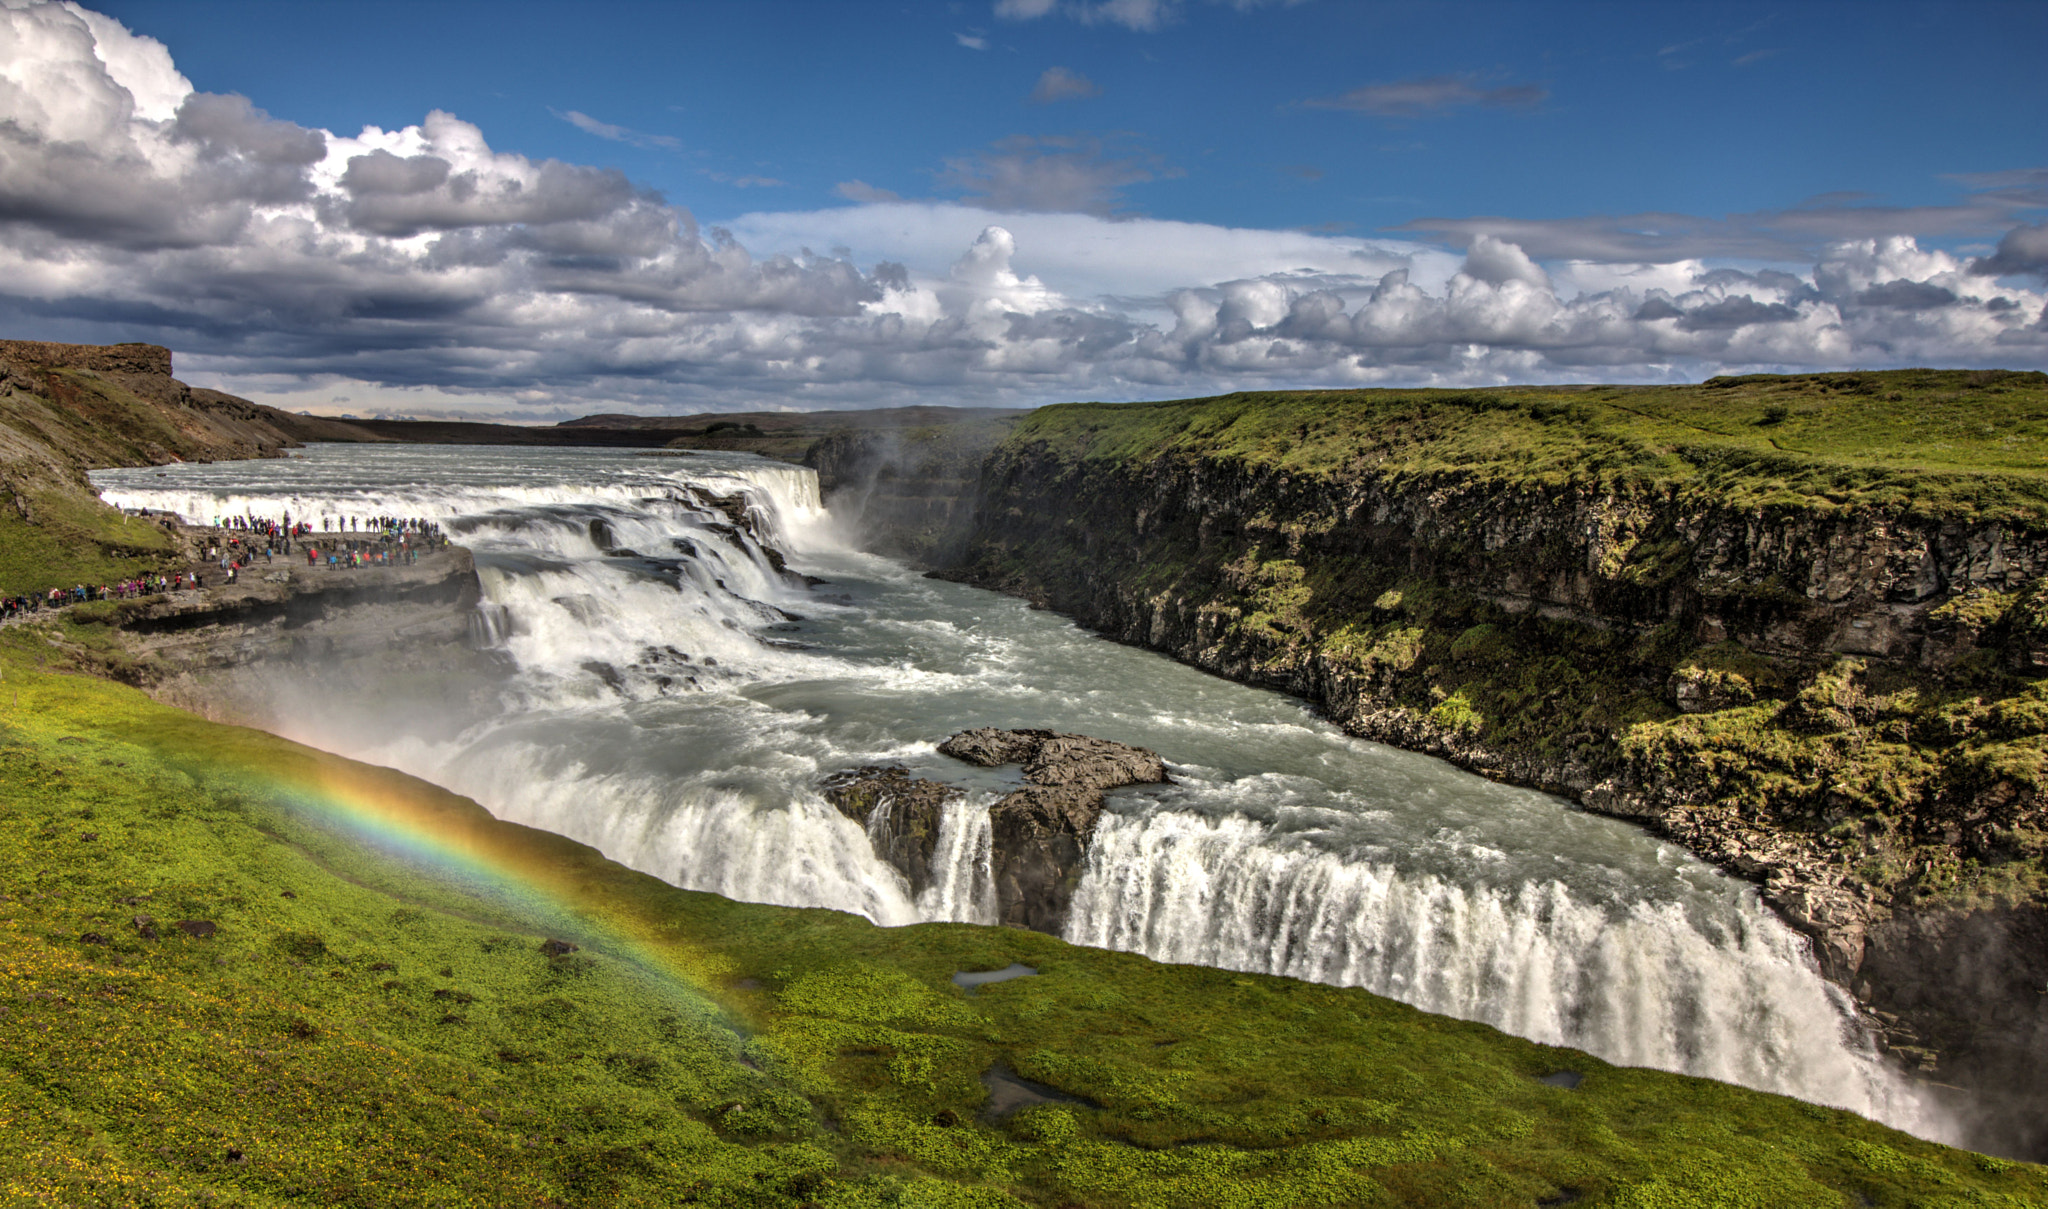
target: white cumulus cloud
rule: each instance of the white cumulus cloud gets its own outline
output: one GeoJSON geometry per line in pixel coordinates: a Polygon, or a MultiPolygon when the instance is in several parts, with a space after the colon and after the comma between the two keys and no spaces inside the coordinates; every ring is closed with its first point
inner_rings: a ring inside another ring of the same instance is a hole
{"type": "MultiPolygon", "coordinates": [[[[753,213],[717,228],[614,170],[499,151],[478,126],[440,110],[398,129],[315,130],[273,117],[249,99],[196,92],[163,46],[73,5],[0,0],[0,314],[8,333],[93,341],[152,339],[178,351],[182,373],[225,388],[321,409],[569,415],[594,411],[1043,402],[1275,387],[1693,378],[1727,370],[1920,364],[2048,365],[2041,227],[2017,221],[1992,254],[1971,260],[1919,244],[1901,211],[1849,213],[1841,230],[1744,221],[1680,230],[1639,220],[1434,223],[1459,249],[1425,239],[1363,239],[1112,216],[1120,188],[1173,170],[1144,151],[1084,136],[1012,140],[951,162],[940,178],[967,201],[909,201],[855,179],[840,184],[841,208],[753,213]],[[1726,247],[1767,253],[1730,264],[1726,247]]],[[[1980,181],[1980,213],[2020,215],[2038,181],[1980,181]]],[[[568,110],[559,116],[602,139],[654,138],[568,110]]],[[[1075,7],[1081,19],[1140,21],[1140,5],[1075,7]]],[[[1006,19],[1051,15],[1055,4],[1003,0],[1006,19]]]]}

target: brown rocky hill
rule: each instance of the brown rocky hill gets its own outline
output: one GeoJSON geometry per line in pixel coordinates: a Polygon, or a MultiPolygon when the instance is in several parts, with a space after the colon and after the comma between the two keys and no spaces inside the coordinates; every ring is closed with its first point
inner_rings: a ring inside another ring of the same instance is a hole
{"type": "Polygon", "coordinates": [[[102,467],[277,456],[307,440],[388,440],[343,423],[295,415],[214,390],[192,387],[173,378],[171,350],[143,343],[100,346],[0,340],[0,596],[83,582],[103,582],[157,567],[179,555],[173,536],[157,525],[122,516],[99,502],[85,472],[102,467]]]}
{"type": "Polygon", "coordinates": [[[136,344],[101,346],[0,340],[0,443],[0,464],[32,463],[76,479],[83,470],[110,466],[274,456],[307,440],[387,440],[342,422],[299,416],[218,391],[188,386],[172,376],[172,351],[159,346],[136,344]]]}

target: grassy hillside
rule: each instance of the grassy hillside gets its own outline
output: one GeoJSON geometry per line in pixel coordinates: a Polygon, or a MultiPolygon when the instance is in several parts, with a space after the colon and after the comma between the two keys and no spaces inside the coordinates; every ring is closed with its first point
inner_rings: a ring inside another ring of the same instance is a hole
{"type": "Polygon", "coordinates": [[[12,491],[0,490],[0,595],[35,593],[55,587],[113,583],[149,571],[167,569],[179,563],[178,543],[167,531],[152,522],[124,516],[83,491],[65,484],[15,484],[12,491]]]}
{"type": "Polygon", "coordinates": [[[1843,1113],[1696,1079],[1620,1068],[1346,990],[1079,949],[1029,932],[945,924],[888,931],[840,914],[746,905],[668,888],[564,839],[492,820],[473,804],[405,777],[159,707],[129,689],[66,672],[66,650],[105,642],[94,625],[0,632],[0,1193],[6,1205],[534,1205],[925,1206],[1622,1205],[2048,1205],[2048,1171],[1926,1144],[1843,1113]],[[1066,1097],[989,1120],[983,1073],[999,1065],[1066,1097]],[[964,993],[951,973],[1031,963],[1041,974],[964,993]],[[1563,1069],[1585,1076],[1575,1090],[1540,1081],[1563,1069]]]}
{"type": "Polygon", "coordinates": [[[1377,390],[1243,393],[1211,399],[1118,405],[1076,404],[1042,408],[1019,423],[1013,443],[1043,442],[1080,460],[1138,462],[1179,454],[1229,457],[1309,472],[1359,471],[1399,477],[1454,471],[1503,487],[1539,487],[1592,481],[1714,496],[1729,503],[1823,507],[1893,505],[1962,518],[2048,518],[2048,376],[2037,372],[1902,370],[1835,374],[1717,378],[1701,386],[1544,388],[1450,391],[1377,390]]]}
{"type": "Polygon", "coordinates": [[[345,431],[323,421],[294,416],[219,392],[188,387],[163,372],[125,372],[35,361],[32,356],[91,358],[130,347],[159,355],[142,359],[169,368],[169,351],[142,346],[62,346],[0,341],[0,595],[38,592],[57,587],[115,582],[143,572],[182,566],[183,553],[175,536],[152,522],[128,518],[101,504],[85,475],[89,469],[273,455],[300,440],[347,436],[345,431]]]}

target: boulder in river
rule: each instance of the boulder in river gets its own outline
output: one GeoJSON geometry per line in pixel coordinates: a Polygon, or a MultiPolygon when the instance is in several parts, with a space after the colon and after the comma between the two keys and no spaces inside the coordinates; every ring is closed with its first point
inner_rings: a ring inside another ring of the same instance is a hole
{"type": "MultiPolygon", "coordinates": [[[[1020,763],[1027,785],[1004,796],[991,807],[991,868],[1000,923],[1056,934],[1062,930],[1071,897],[1084,869],[1087,844],[1102,811],[1105,791],[1125,786],[1169,781],[1163,760],[1150,750],[1092,737],[1046,730],[980,728],[957,733],[938,745],[939,752],[985,768],[1020,763]]],[[[870,766],[836,773],[821,786],[825,796],[841,813],[863,825],[877,854],[906,876],[914,896],[931,883],[932,862],[945,805],[963,795],[961,789],[914,776],[902,766],[870,766]]]]}
{"type": "Polygon", "coordinates": [[[876,854],[905,875],[914,896],[930,884],[930,868],[945,803],[961,796],[960,789],[912,776],[907,767],[893,766],[866,766],[832,775],[822,786],[824,796],[844,815],[865,827],[876,854]]]}
{"type": "Polygon", "coordinates": [[[1056,934],[1061,931],[1074,890],[1085,867],[1085,852],[1110,788],[1168,781],[1164,761],[1151,750],[1087,736],[1043,730],[1007,730],[981,728],[958,733],[938,746],[942,753],[985,767],[1019,762],[1028,785],[1003,797],[992,808],[992,869],[1000,923],[1056,934]]]}
{"type": "Polygon", "coordinates": [[[1041,730],[1005,730],[982,728],[958,733],[939,745],[940,752],[982,766],[1023,763],[1025,779],[1034,785],[1099,791],[1136,784],[1167,782],[1164,762],[1151,750],[1081,735],[1041,730]]]}

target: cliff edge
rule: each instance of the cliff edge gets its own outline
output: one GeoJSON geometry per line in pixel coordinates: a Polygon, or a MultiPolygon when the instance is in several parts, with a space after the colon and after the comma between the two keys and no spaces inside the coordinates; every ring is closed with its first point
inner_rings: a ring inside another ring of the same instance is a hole
{"type": "Polygon", "coordinates": [[[1438,755],[1488,776],[1542,787],[1643,824],[1757,884],[1780,913],[1811,936],[1826,974],[1858,995],[1895,1054],[1933,1078],[2011,1091],[2018,1149],[2047,1148],[2048,1094],[2013,1077],[2048,1060],[2048,464],[2048,376],[1990,371],[1899,372],[1727,378],[1692,387],[1266,393],[1151,404],[1058,406],[1031,414],[985,458],[953,513],[969,519],[940,575],[1016,593],[1110,635],[1237,680],[1303,695],[1352,733],[1438,755]]]}
{"type": "Polygon", "coordinates": [[[99,346],[0,340],[0,596],[70,585],[108,582],[168,566],[184,553],[173,530],[126,516],[100,503],[85,473],[97,468],[276,456],[308,439],[379,439],[337,422],[297,416],[214,390],[192,387],[173,378],[171,350],[145,343],[99,346]]]}

